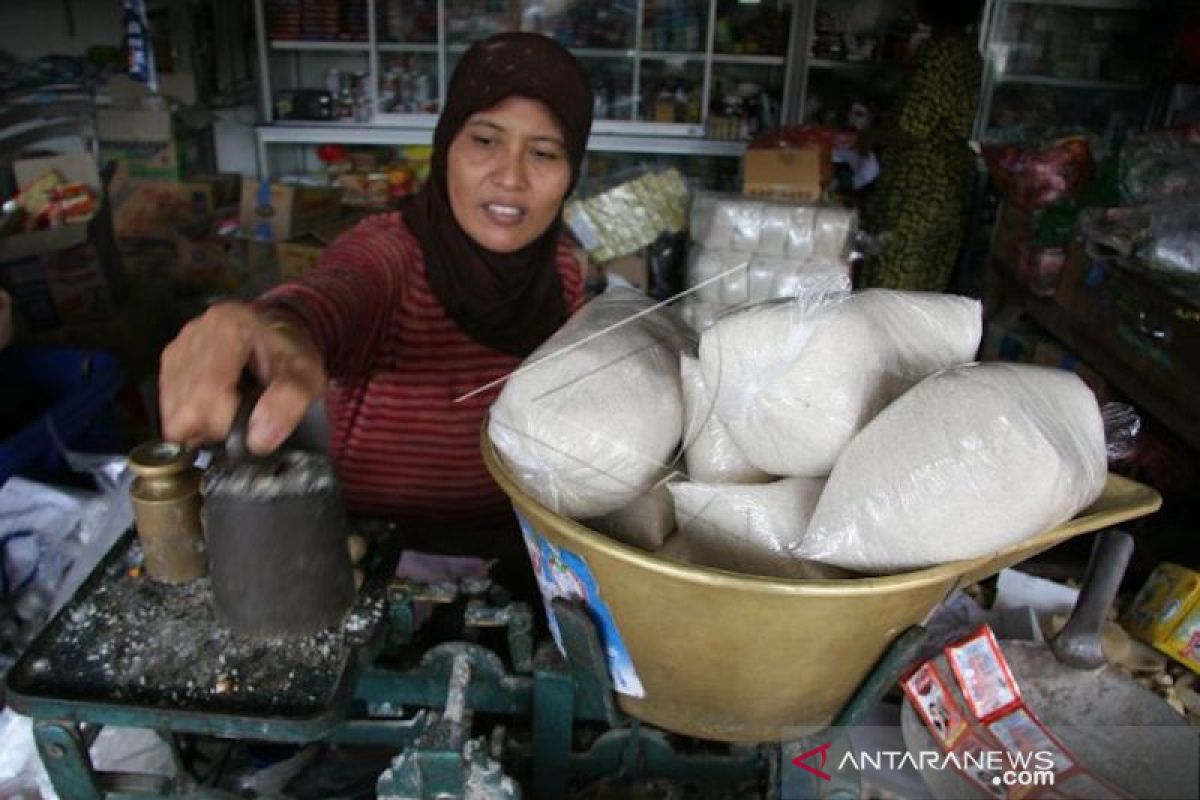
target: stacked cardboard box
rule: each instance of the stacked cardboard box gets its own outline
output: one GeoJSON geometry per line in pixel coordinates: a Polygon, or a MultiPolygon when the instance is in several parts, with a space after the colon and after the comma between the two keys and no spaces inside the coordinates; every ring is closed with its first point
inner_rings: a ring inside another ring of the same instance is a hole
{"type": "Polygon", "coordinates": [[[19,160],[12,167],[18,187],[32,187],[47,174],[56,174],[73,183],[85,185],[97,201],[89,217],[40,229],[19,231],[0,238],[0,284],[10,292],[25,323],[33,330],[48,330],[69,322],[93,319],[108,314],[121,300],[126,288],[120,255],[116,247],[110,208],[99,172],[93,159],[84,153],[43,158],[19,160]]]}

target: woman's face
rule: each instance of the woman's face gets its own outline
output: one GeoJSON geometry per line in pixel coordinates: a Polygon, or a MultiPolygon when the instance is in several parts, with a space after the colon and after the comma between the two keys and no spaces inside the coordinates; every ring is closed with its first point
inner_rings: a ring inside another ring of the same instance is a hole
{"type": "Polygon", "coordinates": [[[514,252],[531,243],[547,230],[559,213],[571,179],[571,171],[564,138],[557,120],[547,107],[539,101],[513,96],[470,117],[450,144],[447,162],[447,180],[450,205],[459,224],[467,234],[485,249],[500,253],[514,252]]]}

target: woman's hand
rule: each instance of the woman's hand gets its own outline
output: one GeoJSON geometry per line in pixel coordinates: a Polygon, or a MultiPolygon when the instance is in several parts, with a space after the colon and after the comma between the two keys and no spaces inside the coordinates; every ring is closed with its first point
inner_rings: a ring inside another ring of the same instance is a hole
{"type": "Polygon", "coordinates": [[[302,419],[309,406],[323,395],[328,385],[323,358],[301,325],[264,316],[243,303],[229,302],[216,305],[187,324],[163,352],[160,365],[159,402],[163,438],[191,446],[226,438],[240,401],[238,385],[242,370],[248,365],[265,388],[248,421],[247,442],[253,453],[267,453],[279,447],[302,419]]]}

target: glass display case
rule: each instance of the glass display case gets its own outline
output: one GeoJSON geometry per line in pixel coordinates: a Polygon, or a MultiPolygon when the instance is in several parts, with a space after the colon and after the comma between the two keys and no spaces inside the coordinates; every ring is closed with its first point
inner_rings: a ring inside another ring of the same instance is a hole
{"type": "MultiPolygon", "coordinates": [[[[277,156],[274,145],[359,144],[429,144],[446,88],[445,81],[470,42],[505,29],[535,31],[555,39],[575,53],[592,79],[595,119],[588,151],[627,163],[669,155],[724,159],[734,168],[749,139],[773,124],[807,122],[843,126],[856,103],[871,111],[887,111],[923,38],[910,0],[498,0],[256,0],[264,124],[256,129],[260,169],[266,176],[312,164],[312,154],[277,156]]],[[[1145,124],[1152,110],[1157,32],[1144,0],[987,0],[979,37],[986,64],[975,138],[1012,139],[1056,133],[1048,128],[1089,129],[1114,142],[1145,124]]]]}
{"type": "Polygon", "coordinates": [[[845,126],[852,104],[859,103],[876,112],[887,108],[899,88],[912,54],[920,44],[913,0],[816,0],[809,8],[806,73],[799,117],[804,122],[845,126]]]}
{"type": "Polygon", "coordinates": [[[991,141],[1033,140],[1081,130],[1090,131],[1111,147],[1119,144],[1130,133],[1145,127],[1154,105],[1153,87],[1159,74],[1163,38],[1148,3],[1141,0],[993,0],[984,43],[986,69],[976,136],[991,141]]]}
{"type": "Polygon", "coordinates": [[[588,149],[626,162],[675,154],[729,160],[734,170],[749,138],[783,120],[794,76],[788,65],[800,63],[792,49],[803,0],[571,0],[552,3],[530,0],[255,0],[260,32],[261,100],[265,124],[257,129],[261,172],[268,175],[312,165],[311,154],[268,155],[269,145],[428,143],[446,91],[445,81],[469,44],[504,30],[526,30],[549,36],[573,51],[591,78],[595,99],[593,134],[588,149]]]}

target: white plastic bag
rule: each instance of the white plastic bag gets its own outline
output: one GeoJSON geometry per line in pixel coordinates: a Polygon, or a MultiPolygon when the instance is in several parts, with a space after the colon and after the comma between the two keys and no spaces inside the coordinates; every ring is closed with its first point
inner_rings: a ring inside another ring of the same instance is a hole
{"type": "Polygon", "coordinates": [[[713,397],[705,385],[698,360],[684,353],[680,363],[685,416],[684,440],[684,459],[688,475],[694,481],[705,483],[760,483],[772,480],[771,476],[754,467],[736,445],[715,413],[713,397]]]}
{"type": "Polygon", "coordinates": [[[687,558],[695,563],[752,575],[789,578],[829,577],[840,572],[801,560],[792,553],[803,534],[825,482],[819,479],[791,478],[758,485],[713,484],[678,482],[667,485],[674,499],[679,534],[686,543],[687,558]]]}
{"type": "Polygon", "coordinates": [[[849,445],[837,463],[805,534],[793,551],[796,555],[870,573],[889,573],[990,554],[1064,522],[1094,501],[1103,489],[1107,467],[1103,422],[1093,393],[1074,373],[1046,367],[992,362],[945,370],[923,381],[882,412],[849,445]]]}
{"type": "Polygon", "coordinates": [[[979,301],[950,295],[869,289],[849,296],[838,294],[800,297],[797,301],[768,303],[723,316],[702,334],[700,348],[703,380],[716,394],[716,412],[747,459],[759,469],[772,475],[825,477],[851,438],[884,406],[910,386],[932,372],[973,360],[978,349],[982,325],[979,301]]]}
{"type": "Polygon", "coordinates": [[[650,551],[658,549],[675,530],[676,525],[673,500],[666,483],[677,473],[671,471],[652,487],[626,506],[598,519],[588,520],[584,524],[621,542],[650,551]]]}
{"type": "Polygon", "coordinates": [[[683,417],[678,358],[690,335],[669,309],[650,310],[654,303],[637,291],[613,288],[582,308],[554,336],[534,352],[510,378],[491,409],[488,432],[494,444],[525,490],[554,511],[577,519],[602,516],[627,505],[648,489],[671,463],[681,438],[683,417]]]}
{"type": "Polygon", "coordinates": [[[799,258],[737,252],[693,245],[689,251],[685,280],[688,296],[721,310],[777,298],[793,297],[824,292],[851,291],[850,266],[842,259],[809,257],[799,258]]]}

